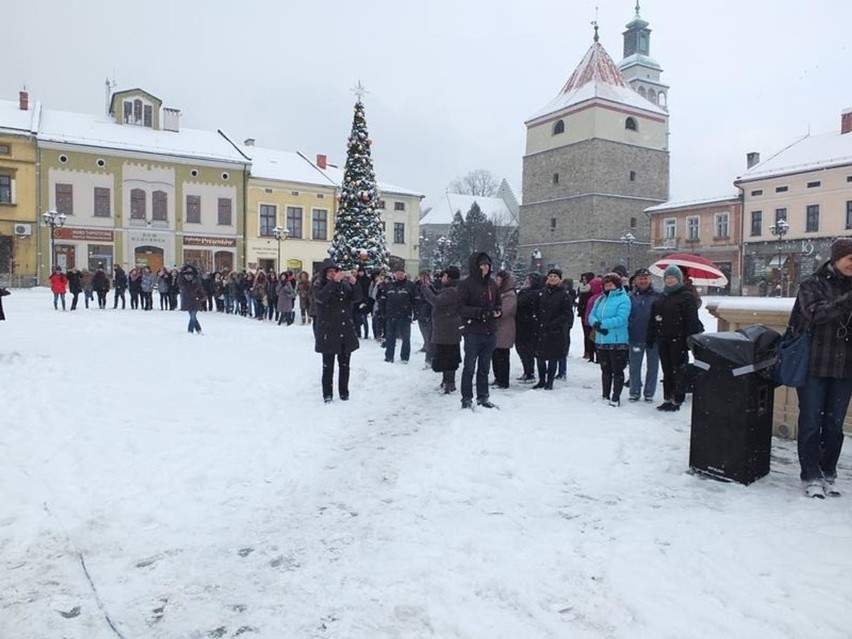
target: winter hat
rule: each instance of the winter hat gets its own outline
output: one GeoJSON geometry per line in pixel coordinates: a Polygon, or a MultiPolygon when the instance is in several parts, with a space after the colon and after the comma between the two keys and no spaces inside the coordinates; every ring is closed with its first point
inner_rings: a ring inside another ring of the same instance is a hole
{"type": "Polygon", "coordinates": [[[557,275],[560,279],[560,281],[562,277],[562,273],[561,269],[556,268],[552,268],[548,271],[547,275],[549,276],[553,274],[557,275]]]}
{"type": "Polygon", "coordinates": [[[679,284],[683,284],[683,274],[680,268],[674,264],[670,264],[664,271],[664,277],[674,276],[677,280],[679,284]]]}
{"type": "Polygon", "coordinates": [[[487,254],[483,252],[477,257],[476,265],[479,266],[486,263],[489,267],[492,265],[492,260],[487,254]]]}
{"type": "Polygon", "coordinates": [[[831,243],[831,262],[835,263],[846,256],[852,254],[852,237],[838,237],[831,243]]]}
{"type": "Polygon", "coordinates": [[[528,278],[530,282],[530,289],[538,289],[542,287],[543,282],[543,278],[541,274],[535,271],[528,274],[528,278]]]}
{"type": "Polygon", "coordinates": [[[651,276],[651,273],[649,269],[643,267],[638,269],[634,272],[633,277],[647,276],[651,276]]]}
{"type": "Polygon", "coordinates": [[[602,278],[602,284],[610,283],[618,287],[622,287],[622,282],[621,275],[615,272],[611,272],[606,274],[602,278]]]}
{"type": "Polygon", "coordinates": [[[628,273],[627,269],[624,265],[620,264],[615,266],[612,270],[612,272],[617,274],[621,277],[625,278],[628,277],[628,273]]]}
{"type": "Polygon", "coordinates": [[[460,279],[460,270],[455,266],[450,266],[445,269],[446,274],[450,280],[456,280],[460,279]]]}
{"type": "Polygon", "coordinates": [[[332,269],[340,270],[338,266],[334,261],[330,259],[326,259],[321,263],[319,268],[319,272],[321,276],[325,277],[327,270],[332,269]]]}

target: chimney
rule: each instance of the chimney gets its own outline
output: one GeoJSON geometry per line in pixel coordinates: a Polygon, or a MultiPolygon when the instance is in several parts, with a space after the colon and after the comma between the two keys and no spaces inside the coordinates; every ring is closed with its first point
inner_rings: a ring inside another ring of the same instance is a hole
{"type": "Polygon", "coordinates": [[[255,145],[255,139],[253,138],[248,138],[244,140],[244,145],[248,147],[256,146],[255,145]]]}
{"type": "Polygon", "coordinates": [[[844,134],[852,132],[852,107],[843,111],[841,115],[841,134],[844,134]]]}
{"type": "Polygon", "coordinates": [[[25,90],[21,90],[19,93],[19,106],[20,110],[24,111],[28,111],[28,92],[25,90]]]}
{"type": "Polygon", "coordinates": [[[321,169],[327,169],[327,156],[324,154],[316,154],[316,162],[317,166],[321,169]]]}
{"type": "Polygon", "coordinates": [[[180,111],[177,109],[163,107],[163,124],[162,129],[168,131],[179,132],[180,111]]]}
{"type": "Polygon", "coordinates": [[[760,163],[760,152],[747,152],[747,169],[749,169],[760,163]]]}

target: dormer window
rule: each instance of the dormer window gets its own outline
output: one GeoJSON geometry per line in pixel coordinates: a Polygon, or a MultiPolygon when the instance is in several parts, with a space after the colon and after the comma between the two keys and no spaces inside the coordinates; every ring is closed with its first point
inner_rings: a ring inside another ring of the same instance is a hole
{"type": "Polygon", "coordinates": [[[637,131],[638,129],[637,121],[632,117],[628,117],[625,122],[625,130],[637,131]]]}
{"type": "Polygon", "coordinates": [[[560,119],[554,124],[553,131],[553,135],[561,134],[564,133],[565,127],[564,121],[560,119]]]}
{"type": "Polygon", "coordinates": [[[124,100],[123,105],[122,120],[124,124],[128,124],[153,128],[153,106],[149,104],[144,104],[141,99],[137,98],[133,100],[124,100]]]}

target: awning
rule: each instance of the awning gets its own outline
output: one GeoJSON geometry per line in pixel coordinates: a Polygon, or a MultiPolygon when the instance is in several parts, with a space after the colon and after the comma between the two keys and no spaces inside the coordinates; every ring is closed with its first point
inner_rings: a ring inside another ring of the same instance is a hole
{"type": "Polygon", "coordinates": [[[783,267],[787,259],[786,256],[775,256],[767,263],[767,268],[779,268],[783,267]]]}

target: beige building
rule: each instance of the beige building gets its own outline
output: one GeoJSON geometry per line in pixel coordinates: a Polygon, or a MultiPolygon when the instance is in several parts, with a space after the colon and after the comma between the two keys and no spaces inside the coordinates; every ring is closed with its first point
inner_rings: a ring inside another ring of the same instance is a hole
{"type": "Polygon", "coordinates": [[[833,238],[842,235],[852,235],[852,108],[842,113],[839,131],[817,135],[806,135],[763,161],[757,153],[749,154],[748,169],[733,182],[742,191],[743,207],[743,293],[756,295],[763,288],[789,296],[794,295],[799,281],[813,272],[829,257],[829,246],[833,238]]]}
{"type": "Polygon", "coordinates": [[[710,291],[714,293],[740,293],[740,251],[742,218],[740,197],[737,193],[723,197],[681,202],[670,202],[645,209],[650,221],[651,247],[647,254],[642,250],[636,257],[635,267],[645,266],[666,255],[677,252],[693,253],[714,262],[730,281],[727,287],[710,291]]]}
{"type": "Polygon", "coordinates": [[[37,155],[36,134],[40,109],[39,105],[31,103],[27,91],[21,91],[17,102],[0,100],[0,285],[29,286],[36,282],[37,262],[37,233],[39,221],[39,211],[37,191],[37,155]]]}

